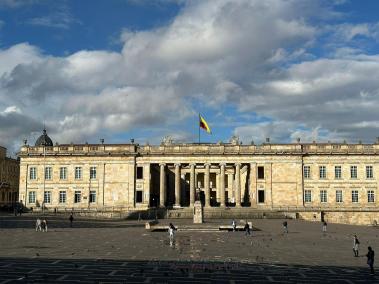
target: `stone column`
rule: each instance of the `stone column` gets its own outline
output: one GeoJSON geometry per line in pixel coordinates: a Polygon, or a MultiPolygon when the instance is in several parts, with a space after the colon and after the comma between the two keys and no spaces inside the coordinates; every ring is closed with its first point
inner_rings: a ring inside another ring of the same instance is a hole
{"type": "Polygon", "coordinates": [[[165,177],[166,179],[165,170],[165,165],[166,164],[162,163],[160,165],[160,199],[160,207],[165,207],[166,198],[165,187],[165,177]]]}
{"type": "Polygon", "coordinates": [[[208,207],[210,206],[210,164],[205,164],[205,169],[204,182],[205,200],[205,206],[208,207]]]}
{"type": "Polygon", "coordinates": [[[221,207],[225,207],[226,206],[225,199],[225,166],[227,166],[223,163],[221,164],[220,165],[220,194],[221,192],[220,201],[220,205],[221,207]]]}
{"type": "Polygon", "coordinates": [[[257,203],[257,191],[256,176],[257,170],[256,163],[250,163],[250,178],[249,191],[250,197],[251,207],[256,207],[257,203]]]}
{"type": "Polygon", "coordinates": [[[190,207],[192,207],[194,206],[195,198],[195,164],[190,164],[190,207]]]}
{"type": "Polygon", "coordinates": [[[236,166],[236,207],[241,207],[241,179],[240,177],[241,165],[242,164],[238,163],[234,166],[236,166]]]}
{"type": "Polygon", "coordinates": [[[180,164],[175,164],[175,202],[174,207],[180,207],[180,201],[181,203],[180,197],[181,191],[180,193],[181,181],[180,164]]]}

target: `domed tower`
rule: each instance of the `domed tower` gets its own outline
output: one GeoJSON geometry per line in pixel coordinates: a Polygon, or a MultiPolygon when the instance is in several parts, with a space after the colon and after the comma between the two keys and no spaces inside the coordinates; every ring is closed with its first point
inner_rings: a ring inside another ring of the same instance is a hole
{"type": "Polygon", "coordinates": [[[53,142],[49,136],[48,137],[47,133],[45,128],[43,131],[43,134],[36,140],[35,145],[36,146],[53,146],[53,142]]]}

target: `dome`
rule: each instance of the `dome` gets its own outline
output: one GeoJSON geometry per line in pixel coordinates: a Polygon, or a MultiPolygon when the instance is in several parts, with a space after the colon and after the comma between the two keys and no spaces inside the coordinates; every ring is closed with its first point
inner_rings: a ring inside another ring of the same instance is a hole
{"type": "Polygon", "coordinates": [[[43,133],[37,140],[36,139],[35,146],[53,146],[53,143],[51,139],[47,134],[46,129],[45,130],[44,128],[43,133]]]}

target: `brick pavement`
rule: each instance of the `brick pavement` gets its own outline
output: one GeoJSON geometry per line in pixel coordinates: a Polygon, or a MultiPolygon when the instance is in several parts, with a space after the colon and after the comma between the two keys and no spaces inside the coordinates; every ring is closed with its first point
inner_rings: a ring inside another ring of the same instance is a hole
{"type": "MultiPolygon", "coordinates": [[[[253,278],[255,283],[277,282],[283,283],[379,283],[379,277],[369,276],[365,257],[354,258],[352,251],[352,235],[357,234],[361,242],[361,254],[365,254],[367,245],[373,246],[374,250],[379,247],[378,229],[371,227],[340,225],[329,224],[327,234],[321,233],[321,224],[293,220],[289,221],[289,235],[282,234],[281,220],[253,220],[254,225],[262,230],[254,233],[252,237],[245,237],[243,232],[177,232],[175,242],[171,247],[166,233],[155,233],[147,231],[143,228],[143,222],[129,221],[91,220],[79,219],[74,221],[74,228],[70,228],[66,218],[48,217],[49,229],[48,233],[34,232],[34,217],[24,216],[19,217],[1,216],[0,221],[0,283],[37,283],[46,282],[55,283],[80,281],[86,283],[139,283],[143,282],[160,283],[250,283],[253,278]]],[[[229,222],[224,220],[213,220],[209,223],[203,224],[204,228],[229,222]]],[[[175,220],[175,225],[183,227],[190,224],[190,220],[175,220]]]]}

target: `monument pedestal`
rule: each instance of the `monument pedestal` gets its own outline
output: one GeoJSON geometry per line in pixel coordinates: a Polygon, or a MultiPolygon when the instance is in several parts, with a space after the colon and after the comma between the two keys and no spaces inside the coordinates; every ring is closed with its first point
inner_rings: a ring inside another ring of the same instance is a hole
{"type": "Polygon", "coordinates": [[[194,224],[198,224],[203,223],[203,207],[200,201],[195,201],[194,205],[194,209],[193,222],[194,224]]]}

